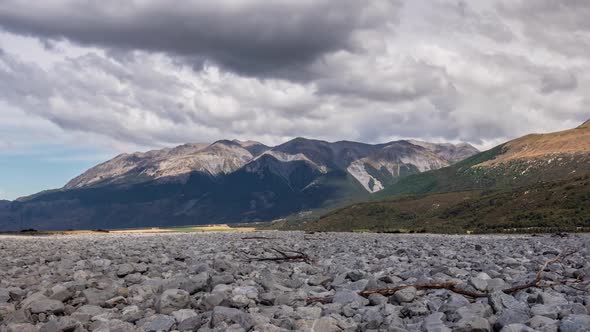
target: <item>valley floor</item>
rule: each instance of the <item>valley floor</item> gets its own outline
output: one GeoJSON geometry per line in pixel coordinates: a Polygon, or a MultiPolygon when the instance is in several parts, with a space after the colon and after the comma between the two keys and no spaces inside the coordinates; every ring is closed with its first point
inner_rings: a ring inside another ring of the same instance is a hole
{"type": "Polygon", "coordinates": [[[571,235],[568,239],[545,236],[453,236],[421,234],[411,235],[354,233],[252,232],[195,232],[189,233],[83,234],[36,236],[0,236],[0,332],[60,331],[338,331],[590,331],[590,234],[571,235]],[[444,282],[456,283],[458,289],[484,295],[477,300],[447,289],[404,288],[392,295],[381,293],[370,295],[358,292],[408,285],[423,285],[444,282]],[[532,281],[543,263],[571,251],[570,255],[547,265],[539,275],[553,283],[568,281],[576,284],[526,289],[508,294],[501,291],[532,281]]]}

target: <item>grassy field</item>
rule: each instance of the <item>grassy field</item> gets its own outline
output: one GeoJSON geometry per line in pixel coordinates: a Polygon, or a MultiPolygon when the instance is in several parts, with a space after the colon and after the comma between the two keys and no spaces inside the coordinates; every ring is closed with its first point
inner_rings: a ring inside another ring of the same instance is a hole
{"type": "Polygon", "coordinates": [[[410,232],[451,233],[459,234],[472,233],[532,233],[565,231],[572,232],[590,231],[590,174],[568,178],[564,180],[543,183],[512,189],[502,189],[491,191],[476,190],[403,197],[380,201],[356,204],[327,214],[314,221],[306,223],[300,227],[310,231],[364,231],[397,233],[410,232]]]}

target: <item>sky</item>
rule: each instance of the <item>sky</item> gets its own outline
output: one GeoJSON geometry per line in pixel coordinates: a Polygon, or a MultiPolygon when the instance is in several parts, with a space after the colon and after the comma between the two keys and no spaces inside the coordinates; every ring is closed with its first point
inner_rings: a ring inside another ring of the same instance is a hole
{"type": "Polygon", "coordinates": [[[165,0],[46,0],[42,1],[0,0],[0,199],[10,199],[61,186],[86,169],[120,153],[222,139],[250,139],[273,145],[299,136],[334,141],[342,139],[376,143],[408,138],[439,142],[468,142],[483,150],[530,132],[548,132],[575,127],[590,117],[590,3],[586,0],[273,0],[185,0],[173,4],[165,0]]]}

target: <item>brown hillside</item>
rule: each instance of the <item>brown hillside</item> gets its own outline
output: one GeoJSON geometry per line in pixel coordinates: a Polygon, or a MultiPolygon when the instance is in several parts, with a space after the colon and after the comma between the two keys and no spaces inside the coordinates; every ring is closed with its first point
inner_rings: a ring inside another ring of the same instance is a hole
{"type": "Polygon", "coordinates": [[[590,154],[590,119],[577,128],[548,134],[533,134],[525,136],[509,142],[504,145],[504,152],[493,159],[475,166],[491,167],[517,160],[522,160],[551,157],[553,154],[557,157],[571,155],[586,154],[590,154]]]}

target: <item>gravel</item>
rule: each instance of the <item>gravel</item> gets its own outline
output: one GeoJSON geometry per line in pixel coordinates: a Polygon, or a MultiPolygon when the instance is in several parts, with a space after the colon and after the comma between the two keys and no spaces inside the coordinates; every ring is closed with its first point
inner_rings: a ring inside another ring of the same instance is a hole
{"type": "Polygon", "coordinates": [[[590,287],[586,284],[538,289],[531,288],[508,295],[501,290],[530,281],[544,262],[569,249],[577,249],[576,253],[559,264],[549,264],[542,275],[554,280],[561,278],[560,274],[590,282],[590,235],[574,235],[565,239],[546,236],[463,236],[279,232],[258,232],[254,238],[248,238],[248,233],[205,233],[60,235],[41,237],[0,236],[0,332],[28,332],[241,331],[424,331],[428,332],[469,331],[590,331],[590,287]],[[433,282],[454,282],[472,292],[489,292],[489,298],[471,299],[444,289],[424,290],[407,287],[390,296],[373,294],[366,298],[357,294],[361,291],[433,282]],[[274,249],[290,254],[289,250],[307,253],[311,261],[258,261],[254,258],[282,257],[274,249]],[[330,299],[323,302],[307,302],[311,298],[330,299]]]}

